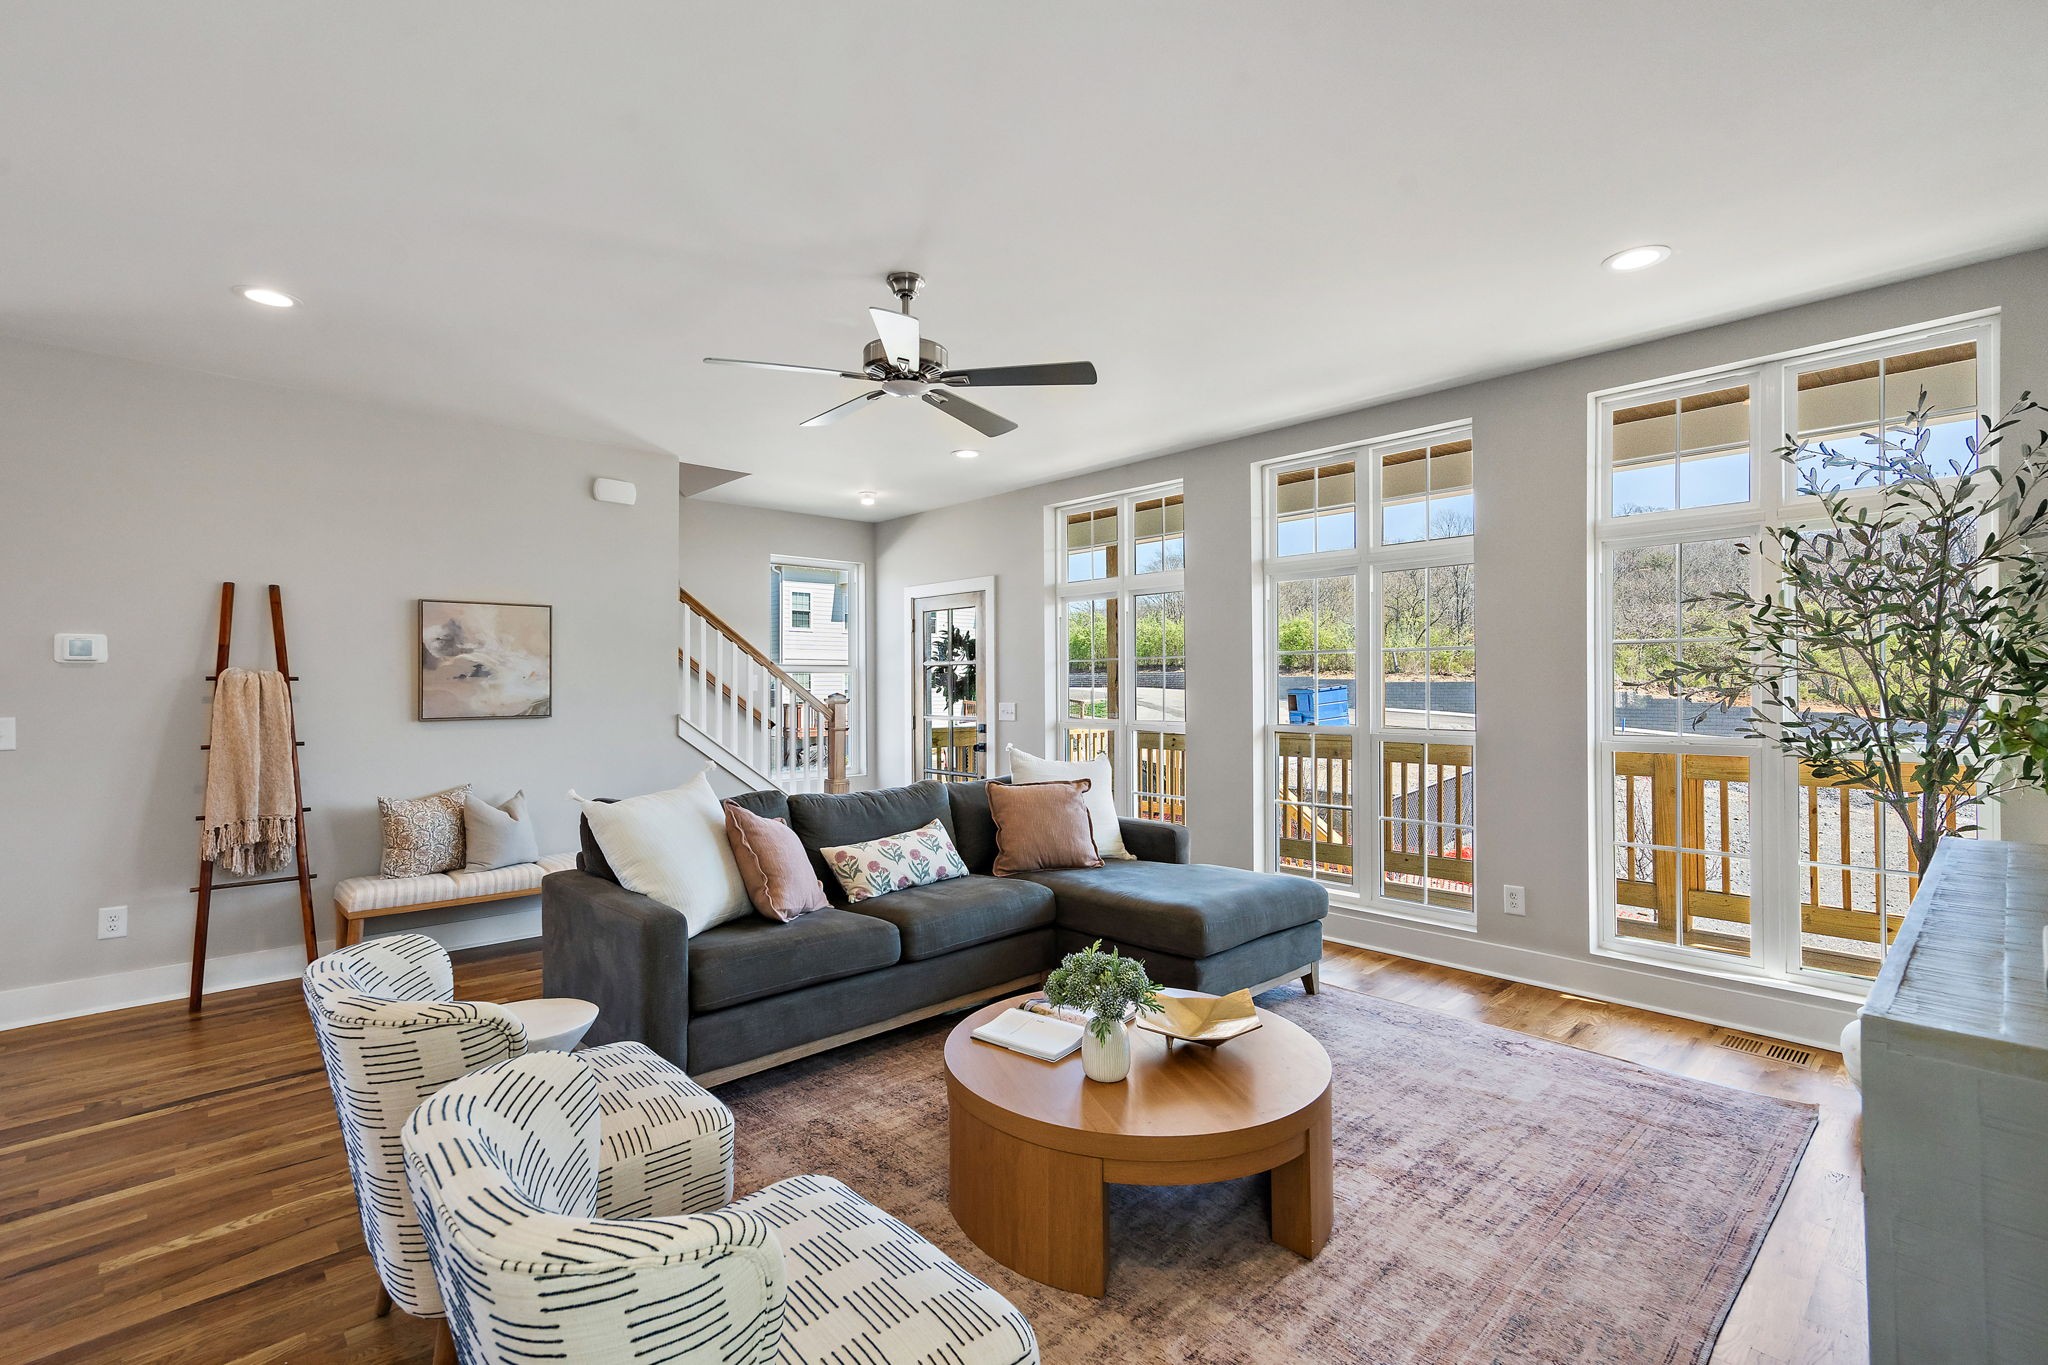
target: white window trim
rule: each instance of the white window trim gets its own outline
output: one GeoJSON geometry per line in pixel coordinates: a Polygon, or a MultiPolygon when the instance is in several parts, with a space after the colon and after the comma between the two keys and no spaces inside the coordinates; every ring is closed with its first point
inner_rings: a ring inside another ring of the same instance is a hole
{"type": "MultiPolygon", "coordinates": [[[[1257,867],[1276,872],[1274,738],[1281,733],[1350,735],[1354,769],[1352,801],[1353,868],[1351,885],[1319,880],[1335,902],[1348,909],[1466,931],[1477,931],[1479,862],[1473,859],[1473,909],[1461,910],[1391,900],[1379,895],[1380,807],[1384,768],[1381,749],[1387,741],[1470,745],[1474,754],[1473,830],[1476,844],[1485,787],[1478,752],[1481,721],[1472,730],[1428,730],[1384,725],[1381,574],[1392,571],[1451,565],[1475,566],[1477,503],[1475,495],[1475,535],[1383,544],[1379,457],[1387,451],[1474,437],[1474,422],[1462,419],[1282,457],[1253,467],[1252,486],[1260,558],[1254,655],[1258,723],[1254,730],[1255,808],[1253,838],[1257,867]],[[1296,725],[1280,722],[1277,685],[1276,584],[1281,581],[1336,575],[1353,575],[1360,720],[1355,726],[1296,725]],[[1277,553],[1277,480],[1282,474],[1348,457],[1355,461],[1354,502],[1359,525],[1352,549],[1282,556],[1277,553]]],[[[1474,441],[1475,493],[1478,447],[1474,441]]]]}
{"type": "MultiPolygon", "coordinates": [[[[1790,757],[1763,741],[1703,735],[1617,737],[1612,728],[1611,574],[1616,554],[1631,547],[1733,537],[1756,543],[1765,525],[1799,524],[1823,515],[1819,499],[1794,492],[1793,473],[1775,454],[1796,425],[1796,374],[1819,365],[1844,365],[1910,349],[1970,340],[1977,344],[1977,409],[1985,413],[2000,413],[1999,309],[1994,308],[1588,394],[1588,440],[1592,515],[1589,519],[1589,796],[1593,842],[1588,862],[1595,893],[1588,947],[1599,956],[1650,963],[1711,977],[1756,982],[1832,999],[1862,1000],[1872,982],[1801,965],[1798,766],[1790,757]],[[1622,936],[1615,929],[1617,903],[1612,756],[1616,751],[1743,754],[1751,758],[1749,793],[1751,955],[1747,959],[1622,936]],[[1735,384],[1751,385],[1751,498],[1745,503],[1617,516],[1612,511],[1612,413],[1617,409],[1735,384]]],[[[1997,838],[1999,811],[1994,803],[1982,811],[1983,836],[1997,838]]],[[[1750,556],[1752,592],[1761,587],[1762,557],[1750,556]]],[[[1854,502],[1882,495],[1875,486],[1854,502]]]]}
{"type": "Polygon", "coordinates": [[[848,632],[848,671],[853,683],[849,696],[849,746],[847,776],[865,778],[869,769],[869,723],[867,699],[872,690],[867,670],[867,652],[869,608],[865,565],[860,562],[832,559],[806,555],[770,553],[770,567],[781,565],[851,572],[849,603],[855,618],[848,632]]]}
{"type": "Polygon", "coordinates": [[[1183,519],[1183,568],[1144,574],[1135,573],[1135,504],[1175,495],[1186,497],[1181,480],[1170,480],[1126,490],[1049,505],[1044,511],[1048,554],[1046,601],[1048,680],[1044,721],[1044,743],[1047,756],[1063,760],[1067,753],[1067,656],[1066,605],[1071,601],[1117,598],[1118,637],[1114,644],[1119,667],[1115,719],[1071,728],[1109,729],[1114,733],[1112,765],[1120,814],[1136,816],[1136,735],[1140,730],[1188,736],[1186,721],[1136,719],[1136,597],[1181,591],[1186,611],[1186,533],[1183,519]],[[1118,508],[1117,575],[1069,583],[1066,578],[1065,522],[1069,514],[1111,506],[1118,508]]]}

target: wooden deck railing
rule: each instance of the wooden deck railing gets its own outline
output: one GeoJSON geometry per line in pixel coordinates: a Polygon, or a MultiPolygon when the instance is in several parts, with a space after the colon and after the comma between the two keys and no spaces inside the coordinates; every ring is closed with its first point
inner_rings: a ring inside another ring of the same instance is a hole
{"type": "MultiPolygon", "coordinates": [[[[1748,954],[1749,936],[1728,926],[1751,924],[1751,901],[1748,893],[1750,760],[1743,756],[1620,751],[1613,756],[1618,841],[1646,849],[1649,877],[1638,876],[1645,853],[1625,850],[1616,881],[1617,903],[1640,913],[1618,917],[1616,930],[1626,936],[1748,954]]],[[[1804,809],[1801,933],[1851,944],[1889,945],[1920,878],[1889,809],[1871,799],[1867,789],[1818,779],[1802,765],[1799,796],[1804,809]],[[1904,879],[1906,893],[1887,906],[1886,881],[1904,879]]],[[[1868,977],[1875,976],[1882,954],[1845,951],[1822,944],[1802,944],[1802,963],[1868,977]]]]}
{"type": "Polygon", "coordinates": [[[701,736],[785,790],[847,791],[848,698],[819,698],[688,592],[680,589],[679,650],[681,719],[701,736]]]}

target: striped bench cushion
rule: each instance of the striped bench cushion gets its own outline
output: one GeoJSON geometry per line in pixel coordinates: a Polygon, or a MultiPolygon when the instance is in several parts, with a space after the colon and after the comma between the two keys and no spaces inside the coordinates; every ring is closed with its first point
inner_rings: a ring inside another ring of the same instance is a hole
{"type": "Polygon", "coordinates": [[[543,856],[538,862],[517,864],[478,872],[460,871],[399,878],[364,876],[345,879],[338,884],[335,894],[336,906],[347,915],[525,891],[538,892],[542,878],[550,873],[572,869],[576,862],[574,853],[543,856]]]}

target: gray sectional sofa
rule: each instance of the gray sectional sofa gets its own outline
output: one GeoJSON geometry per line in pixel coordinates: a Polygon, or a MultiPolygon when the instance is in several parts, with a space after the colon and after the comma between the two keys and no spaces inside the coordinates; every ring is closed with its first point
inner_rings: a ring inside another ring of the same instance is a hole
{"type": "Polygon", "coordinates": [[[1099,939],[1140,960],[1161,984],[1218,993],[1301,977],[1314,990],[1328,895],[1313,881],[1188,862],[1186,831],[1173,825],[1126,819],[1121,833],[1135,861],[1001,878],[990,876],[997,841],[984,784],[926,784],[838,795],[755,792],[735,800],[759,814],[787,820],[803,842],[833,905],[785,923],[754,915],[688,936],[681,914],[619,885],[586,823],[577,870],[554,873],[543,881],[543,987],[546,995],[585,998],[600,1006],[588,1042],[640,1041],[707,1083],[717,1083],[915,1020],[1036,986],[1062,955],[1099,939]],[[816,850],[916,829],[935,819],[944,821],[971,875],[849,905],[816,850]]]}

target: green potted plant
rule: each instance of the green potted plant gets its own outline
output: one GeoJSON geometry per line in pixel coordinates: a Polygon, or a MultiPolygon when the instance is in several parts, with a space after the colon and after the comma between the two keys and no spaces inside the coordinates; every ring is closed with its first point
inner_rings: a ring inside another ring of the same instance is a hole
{"type": "Polygon", "coordinates": [[[1121,957],[1114,948],[1104,953],[1099,939],[1087,949],[1070,954],[1046,977],[1045,996],[1052,1006],[1079,1010],[1088,1016],[1081,1048],[1084,1072],[1090,1080],[1108,1083],[1124,1081],[1130,1070],[1130,1049],[1127,1020],[1138,1013],[1159,1013],[1158,986],[1150,980],[1141,962],[1121,957]]]}

